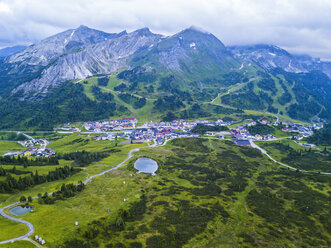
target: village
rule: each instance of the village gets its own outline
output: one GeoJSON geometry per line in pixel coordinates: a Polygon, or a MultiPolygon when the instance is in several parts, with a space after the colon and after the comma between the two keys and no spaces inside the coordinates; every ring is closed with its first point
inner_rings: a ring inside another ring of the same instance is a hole
{"type": "MultiPolygon", "coordinates": [[[[138,120],[134,117],[130,117],[119,120],[115,120],[95,122],[88,122],[84,124],[85,129],[95,134],[93,137],[94,140],[109,140],[111,141],[123,138],[133,141],[133,143],[148,142],[154,142],[158,145],[164,144],[164,140],[185,137],[199,137],[200,135],[191,131],[196,125],[203,125],[212,127],[221,126],[229,126],[238,123],[234,121],[230,122],[224,122],[221,118],[216,121],[202,120],[186,121],[188,120],[175,120],[171,122],[155,122],[151,121],[137,127],[138,120]]],[[[215,131],[206,132],[205,136],[215,136],[222,139],[226,137],[233,136],[232,141],[239,145],[250,145],[249,140],[258,141],[267,141],[276,140],[276,137],[271,134],[259,134],[251,135],[248,130],[248,127],[256,125],[257,123],[276,127],[282,124],[282,132],[288,132],[291,137],[295,132],[295,138],[299,140],[309,136],[313,134],[313,130],[321,128],[321,125],[310,125],[304,126],[303,124],[290,122],[286,123],[277,122],[271,122],[263,119],[261,120],[253,121],[253,120],[229,129],[228,131],[217,132],[215,131]]],[[[129,142],[125,142],[122,144],[126,144],[129,142]]]]}
{"type": "MultiPolygon", "coordinates": [[[[202,120],[196,120],[192,121],[184,120],[175,120],[171,122],[155,122],[151,121],[138,126],[138,120],[134,117],[125,117],[119,120],[108,120],[91,122],[87,122],[83,125],[86,131],[82,131],[76,127],[71,127],[69,123],[54,130],[60,132],[64,130],[71,133],[77,132],[84,134],[92,135],[92,140],[106,140],[111,141],[125,139],[119,144],[154,142],[154,145],[162,145],[166,140],[187,137],[199,137],[200,134],[192,132],[192,129],[198,125],[202,125],[212,127],[223,126],[228,127],[240,122],[224,122],[221,118],[216,121],[202,120]]],[[[252,120],[225,131],[209,131],[204,134],[206,136],[211,136],[222,139],[226,137],[237,145],[242,145],[247,146],[251,145],[250,141],[268,141],[277,140],[277,138],[271,134],[257,134],[253,135],[249,133],[248,127],[259,124],[277,127],[278,125],[282,125],[282,131],[287,133],[296,139],[300,140],[313,134],[313,130],[324,127],[318,124],[305,126],[299,123],[291,123],[271,122],[267,120],[252,120]]],[[[7,153],[2,156],[41,157],[48,157],[53,156],[57,153],[46,146],[50,143],[46,140],[36,139],[26,134],[27,140],[17,142],[28,149],[7,153]]],[[[311,144],[304,143],[302,146],[311,147],[311,144]]]]}
{"type": "Polygon", "coordinates": [[[39,140],[27,135],[24,136],[27,136],[27,139],[23,141],[18,141],[18,143],[24,147],[28,148],[23,150],[12,152],[10,152],[2,155],[3,157],[7,156],[14,157],[18,156],[23,157],[37,157],[35,158],[44,157],[50,157],[56,154],[56,152],[52,149],[45,147],[50,143],[46,140],[39,140]]]}

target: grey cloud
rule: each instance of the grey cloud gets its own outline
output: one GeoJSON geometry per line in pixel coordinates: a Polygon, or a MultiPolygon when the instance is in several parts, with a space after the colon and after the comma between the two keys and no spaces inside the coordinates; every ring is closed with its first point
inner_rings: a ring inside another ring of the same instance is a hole
{"type": "Polygon", "coordinates": [[[54,1],[36,0],[0,0],[0,47],[11,44],[28,44],[69,28],[74,28],[82,24],[108,32],[118,32],[125,29],[129,31],[147,26],[154,32],[169,35],[177,32],[184,28],[193,25],[199,26],[214,34],[227,45],[238,45],[262,43],[267,43],[286,48],[291,52],[304,53],[324,58],[331,59],[331,1],[327,0],[212,0],[205,1],[197,0],[73,0],[58,0],[54,1]]]}

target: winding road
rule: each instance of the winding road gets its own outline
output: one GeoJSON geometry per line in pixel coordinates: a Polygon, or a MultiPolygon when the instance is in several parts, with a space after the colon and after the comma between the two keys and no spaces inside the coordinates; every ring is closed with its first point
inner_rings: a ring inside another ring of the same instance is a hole
{"type": "MultiPolygon", "coordinates": [[[[20,203],[21,202],[16,202],[1,208],[0,211],[0,215],[12,221],[19,223],[21,223],[27,226],[29,231],[25,235],[7,240],[3,241],[0,241],[0,245],[3,244],[14,242],[20,240],[28,240],[28,237],[32,235],[34,232],[34,226],[30,222],[17,218],[16,218],[5,213],[5,210],[14,206],[20,203]]],[[[89,182],[94,178],[105,174],[113,170],[115,170],[124,165],[127,161],[133,157],[133,153],[139,151],[140,149],[141,148],[136,148],[131,150],[130,150],[127,158],[119,164],[116,166],[112,168],[95,175],[91,176],[84,181],[83,182],[85,185],[89,182]]],[[[48,194],[48,195],[52,195],[54,193],[53,192],[48,194]]],[[[39,197],[35,197],[32,199],[36,199],[39,197]]],[[[168,140],[163,144],[164,146],[168,140]]]]}
{"type": "Polygon", "coordinates": [[[298,172],[311,173],[327,175],[331,175],[331,173],[325,172],[318,172],[320,173],[310,171],[302,170],[298,169],[293,167],[280,162],[276,160],[269,155],[266,150],[263,149],[253,142],[254,141],[250,139],[249,141],[252,147],[257,149],[261,151],[261,153],[265,154],[269,159],[278,164],[280,164],[280,165],[290,169],[300,171],[298,172]]]}
{"type": "Polygon", "coordinates": [[[20,240],[26,239],[34,233],[34,229],[33,225],[29,222],[21,219],[15,218],[9,215],[4,212],[5,209],[10,208],[20,203],[21,202],[16,202],[12,204],[11,204],[0,209],[0,215],[6,218],[15,222],[21,223],[26,225],[27,226],[29,230],[26,234],[19,237],[18,237],[3,241],[0,241],[0,244],[4,244],[9,243],[20,240]]]}

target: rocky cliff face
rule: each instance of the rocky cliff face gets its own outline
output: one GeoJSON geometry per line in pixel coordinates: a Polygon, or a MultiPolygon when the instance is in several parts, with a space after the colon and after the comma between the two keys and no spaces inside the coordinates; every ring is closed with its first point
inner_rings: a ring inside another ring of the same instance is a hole
{"type": "Polygon", "coordinates": [[[42,71],[41,76],[18,86],[13,92],[23,90],[34,95],[47,93],[50,86],[55,86],[62,82],[70,80],[80,80],[92,75],[110,73],[123,67],[128,67],[128,58],[138,50],[144,47],[147,47],[159,40],[162,36],[151,33],[148,29],[138,30],[128,34],[125,31],[118,34],[108,34],[91,29],[83,26],[75,30],[70,30],[57,35],[43,41],[34,46],[30,47],[21,53],[14,55],[8,59],[8,63],[17,63],[21,61],[22,64],[34,65],[40,66],[40,68],[45,67],[42,71]]]}

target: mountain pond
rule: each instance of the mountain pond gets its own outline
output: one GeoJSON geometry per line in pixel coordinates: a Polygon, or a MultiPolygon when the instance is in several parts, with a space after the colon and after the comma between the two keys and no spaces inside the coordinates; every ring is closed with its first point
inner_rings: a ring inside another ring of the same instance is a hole
{"type": "Polygon", "coordinates": [[[138,158],[134,164],[134,168],[138,170],[137,174],[138,173],[150,173],[153,175],[154,175],[158,168],[158,165],[156,161],[152,159],[144,157],[140,158],[138,158]]]}
{"type": "Polygon", "coordinates": [[[10,213],[14,215],[22,215],[29,212],[33,210],[33,208],[31,207],[24,207],[20,206],[16,206],[10,209],[9,210],[10,213]]]}

